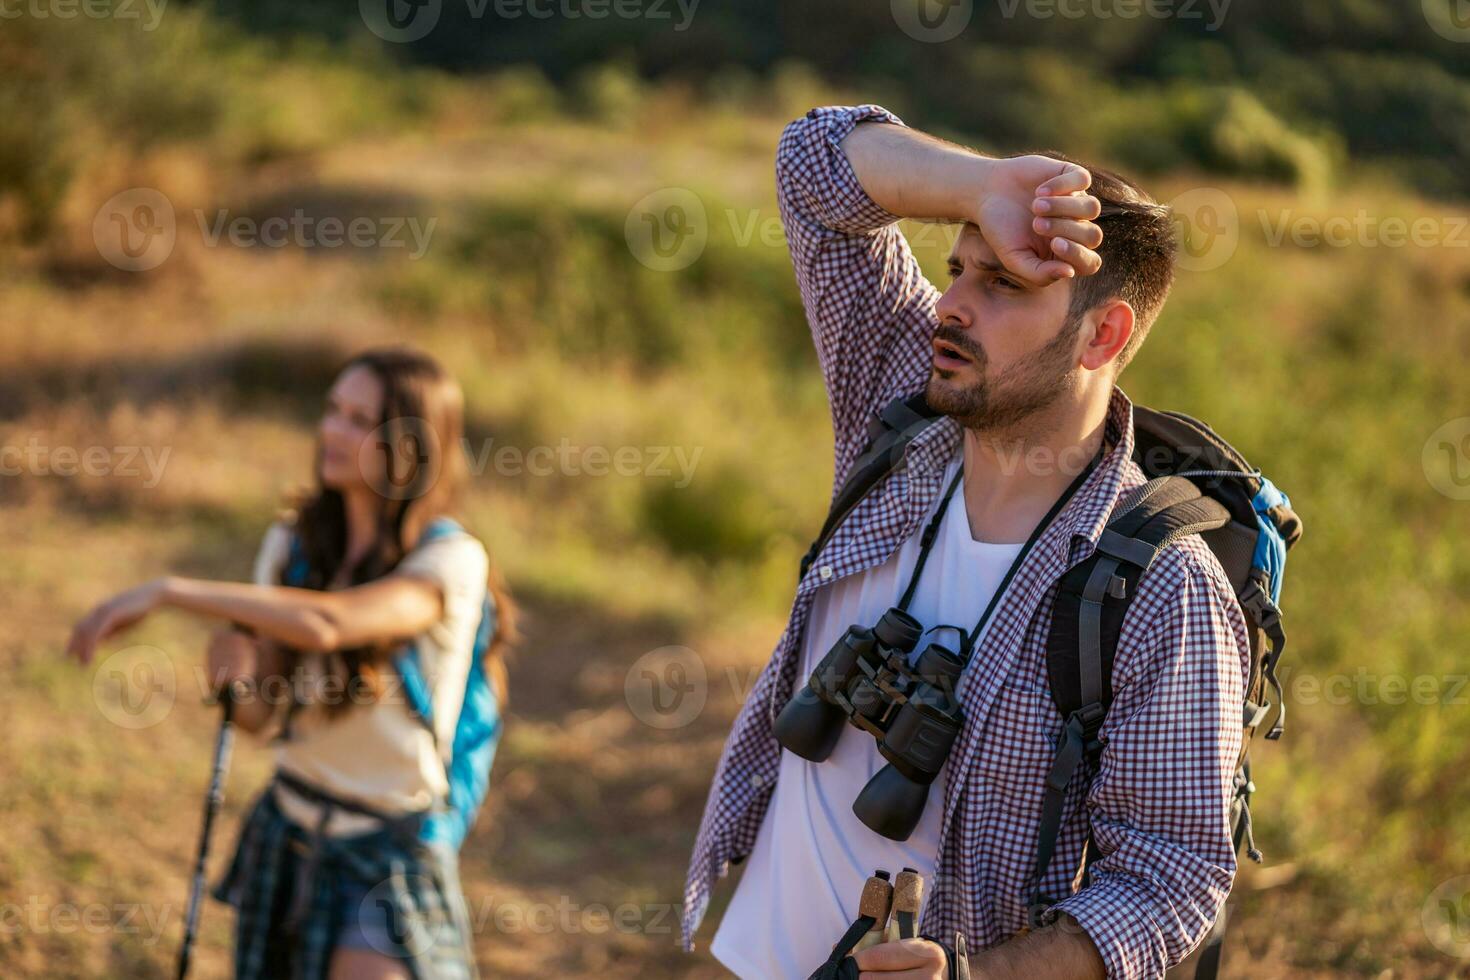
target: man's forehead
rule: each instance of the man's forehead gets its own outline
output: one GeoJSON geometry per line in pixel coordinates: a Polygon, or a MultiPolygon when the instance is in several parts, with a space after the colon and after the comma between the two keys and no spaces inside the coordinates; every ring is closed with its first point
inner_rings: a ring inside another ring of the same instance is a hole
{"type": "Polygon", "coordinates": [[[1000,264],[995,252],[974,224],[966,223],[962,228],[949,254],[949,260],[967,265],[988,266],[996,266],[1000,264]]]}

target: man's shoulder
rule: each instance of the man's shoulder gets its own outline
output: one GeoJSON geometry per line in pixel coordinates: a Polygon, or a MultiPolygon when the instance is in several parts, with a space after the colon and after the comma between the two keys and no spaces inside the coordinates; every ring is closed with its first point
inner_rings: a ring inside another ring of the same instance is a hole
{"type": "MultiPolygon", "coordinates": [[[[1193,601],[1204,595],[1216,593],[1234,603],[1235,590],[1218,557],[1200,534],[1193,533],[1180,536],[1160,551],[1139,583],[1134,605],[1146,598],[1178,604],[1193,601]]],[[[1137,463],[1130,459],[1125,461],[1118,496],[1119,501],[1149,479],[1137,463]]]]}
{"type": "Polygon", "coordinates": [[[1207,603],[1239,609],[1235,590],[1218,557],[1200,534],[1187,534],[1162,549],[1139,582],[1137,595],[1133,603],[1134,610],[1148,605],[1156,613],[1207,603]]]}

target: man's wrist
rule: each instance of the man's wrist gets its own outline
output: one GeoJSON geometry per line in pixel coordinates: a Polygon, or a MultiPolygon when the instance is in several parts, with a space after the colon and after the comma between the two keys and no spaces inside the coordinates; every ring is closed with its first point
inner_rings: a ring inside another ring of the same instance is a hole
{"type": "Polygon", "coordinates": [[[994,186],[1004,161],[982,156],[976,153],[970,152],[968,164],[971,174],[968,182],[975,190],[968,196],[966,202],[966,211],[959,216],[964,222],[980,225],[982,205],[995,191],[994,186]]]}

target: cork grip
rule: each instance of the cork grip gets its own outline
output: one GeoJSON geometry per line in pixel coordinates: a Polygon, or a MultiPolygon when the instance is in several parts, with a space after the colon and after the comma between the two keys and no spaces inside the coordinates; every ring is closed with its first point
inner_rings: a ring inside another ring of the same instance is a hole
{"type": "Polygon", "coordinates": [[[921,875],[913,869],[905,867],[897,876],[894,882],[894,894],[892,906],[892,920],[888,926],[886,941],[895,941],[917,937],[916,928],[923,892],[923,880],[921,875]]]}
{"type": "Polygon", "coordinates": [[[865,883],[859,904],[859,916],[870,916],[875,920],[874,925],[858,942],[854,950],[860,950],[885,942],[885,934],[893,898],[894,889],[886,871],[878,870],[865,883]]]}

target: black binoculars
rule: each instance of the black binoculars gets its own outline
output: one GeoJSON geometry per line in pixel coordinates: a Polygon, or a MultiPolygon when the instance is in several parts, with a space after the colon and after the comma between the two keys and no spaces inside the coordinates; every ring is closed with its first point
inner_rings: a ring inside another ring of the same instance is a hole
{"type": "Polygon", "coordinates": [[[922,815],[929,787],[943,766],[964,720],[954,689],[966,662],[963,633],[954,627],[941,627],[961,634],[958,652],[932,639],[910,667],[906,659],[925,632],[920,624],[898,607],[889,609],[872,629],[852,625],[821,660],[805,686],[788,701],[776,720],[774,734],[781,746],[808,761],[823,762],[831,755],[846,721],[873,735],[887,764],[871,778],[852,806],[865,825],[890,840],[907,840],[922,815]]]}

